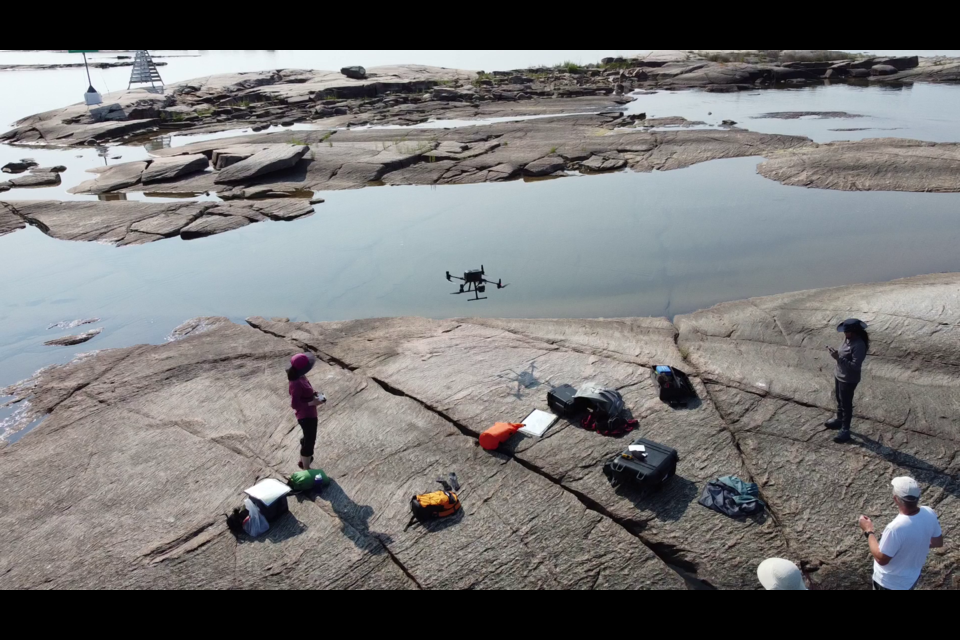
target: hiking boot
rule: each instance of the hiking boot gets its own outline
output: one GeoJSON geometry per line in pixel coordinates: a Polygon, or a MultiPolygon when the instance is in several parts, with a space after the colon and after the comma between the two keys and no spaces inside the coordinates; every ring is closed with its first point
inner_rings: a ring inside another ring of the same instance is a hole
{"type": "Polygon", "coordinates": [[[847,443],[851,441],[851,432],[848,430],[841,430],[840,433],[832,440],[836,443],[841,444],[847,443]]]}
{"type": "Polygon", "coordinates": [[[836,417],[827,421],[825,424],[826,429],[831,430],[840,430],[842,426],[842,421],[836,417]]]}
{"type": "Polygon", "coordinates": [[[298,465],[300,469],[305,470],[309,470],[311,465],[313,461],[313,457],[301,456],[298,465]]]}

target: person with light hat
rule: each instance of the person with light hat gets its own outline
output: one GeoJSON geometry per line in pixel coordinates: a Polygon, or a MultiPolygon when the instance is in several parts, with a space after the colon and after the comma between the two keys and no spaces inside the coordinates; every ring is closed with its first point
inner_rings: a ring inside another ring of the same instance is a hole
{"type": "Polygon", "coordinates": [[[765,590],[808,590],[801,571],[793,562],[785,559],[772,558],[764,561],[758,567],[757,574],[760,582],[765,590]]]}
{"type": "Polygon", "coordinates": [[[853,414],[853,404],[854,392],[861,379],[862,367],[870,344],[870,340],[866,323],[854,318],[846,320],[838,325],[837,331],[845,334],[845,340],[839,350],[827,347],[832,358],[837,362],[835,372],[835,394],[837,402],[837,416],[825,423],[827,429],[840,430],[839,434],[834,438],[834,442],[842,444],[851,441],[850,431],[853,414]]]}
{"type": "Polygon", "coordinates": [[[325,403],[326,399],[322,395],[315,392],[306,375],[315,365],[316,360],[313,354],[300,353],[291,358],[291,366],[286,371],[289,383],[288,390],[291,397],[291,407],[294,411],[302,432],[299,468],[308,470],[313,461],[314,450],[318,425],[318,416],[317,407],[325,403]]]}
{"type": "Polygon", "coordinates": [[[874,559],[873,590],[911,590],[916,586],[930,549],[943,547],[943,534],[936,513],[928,507],[919,507],[921,490],[916,481],[909,477],[899,477],[892,480],[894,499],[900,513],[885,529],[882,538],[878,541],[872,520],[864,515],[859,518],[859,525],[868,541],[870,551],[874,559]]]}

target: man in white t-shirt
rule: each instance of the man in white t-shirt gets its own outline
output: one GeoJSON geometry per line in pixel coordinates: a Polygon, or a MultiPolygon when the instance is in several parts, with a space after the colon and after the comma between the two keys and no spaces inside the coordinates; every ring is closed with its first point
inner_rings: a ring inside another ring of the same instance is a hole
{"type": "Polygon", "coordinates": [[[860,516],[859,524],[867,539],[874,561],[873,590],[911,590],[916,586],[930,549],[943,547],[943,534],[936,514],[931,508],[918,506],[922,490],[914,479],[907,477],[898,477],[893,480],[894,500],[900,513],[885,529],[881,540],[877,539],[871,519],[866,516],[860,516]]]}

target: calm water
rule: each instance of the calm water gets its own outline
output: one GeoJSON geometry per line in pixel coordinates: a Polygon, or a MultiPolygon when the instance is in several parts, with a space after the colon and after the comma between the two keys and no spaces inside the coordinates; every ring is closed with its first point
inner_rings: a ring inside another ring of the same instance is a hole
{"type": "MultiPolygon", "coordinates": [[[[253,314],[316,321],[382,316],[606,317],[687,313],[726,300],[810,288],[883,280],[925,273],[960,270],[960,194],[848,193],[786,187],[756,175],[757,157],[714,162],[667,173],[584,176],[537,182],[435,187],[381,187],[319,194],[327,200],[311,218],[289,223],[266,222],[198,241],[167,240],[147,246],[122,248],[54,240],[31,228],[0,238],[0,387],[25,378],[40,368],[91,350],[162,342],[180,322],[199,315],[223,315],[239,321],[253,314]],[[460,272],[483,263],[490,275],[512,285],[503,291],[490,290],[486,302],[469,302],[444,280],[444,271],[460,272]],[[51,323],[89,317],[102,317],[103,333],[89,343],[69,348],[43,347],[43,341],[72,331],[46,330],[51,323]]],[[[899,91],[841,86],[750,94],[656,93],[628,107],[657,116],[678,115],[715,124],[728,117],[753,130],[809,135],[819,141],[888,135],[935,140],[960,140],[960,87],[919,85],[899,91]],[[862,119],[785,121],[752,118],[767,111],[851,111],[868,116],[862,119]],[[888,132],[830,132],[847,127],[897,128],[888,132]]],[[[44,165],[68,165],[61,187],[7,192],[3,199],[64,198],[66,189],[92,176],[82,169],[148,156],[144,147],[55,151],[0,146],[0,160],[32,156],[44,165]]],[[[5,97],[1,108],[14,119],[36,110],[23,105],[47,101],[46,109],[71,100],[31,94],[14,105],[5,97]]],[[[22,72],[0,73],[0,95],[10,96],[22,72]]],[[[232,59],[235,71],[247,57],[223,53],[198,59],[232,59]]],[[[189,136],[170,139],[173,146],[189,142],[189,136]]],[[[0,422],[11,413],[0,409],[0,422]]]]}

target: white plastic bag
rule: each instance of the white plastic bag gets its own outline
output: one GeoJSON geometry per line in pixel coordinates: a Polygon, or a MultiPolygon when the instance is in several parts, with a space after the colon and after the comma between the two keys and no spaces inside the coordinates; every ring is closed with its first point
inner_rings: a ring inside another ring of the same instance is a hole
{"type": "Polygon", "coordinates": [[[270,525],[260,512],[258,507],[249,498],[244,500],[244,505],[249,514],[249,518],[243,525],[244,530],[250,537],[258,537],[269,531],[270,525]]]}

